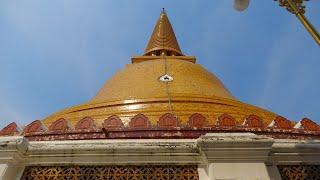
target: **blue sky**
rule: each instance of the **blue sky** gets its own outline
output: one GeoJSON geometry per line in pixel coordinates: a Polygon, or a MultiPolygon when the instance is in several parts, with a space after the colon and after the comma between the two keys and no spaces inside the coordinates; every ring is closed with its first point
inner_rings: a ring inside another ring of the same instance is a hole
{"type": "MultiPolygon", "coordinates": [[[[184,1],[180,0],[172,1],[168,0],[122,1],[116,0],[112,1],[98,0],[91,1],[75,0],[42,0],[22,1],[0,0],[0,123],[1,127],[13,121],[25,125],[36,119],[41,119],[61,109],[84,102],[92,98],[107,79],[118,70],[130,62],[130,56],[142,54],[151,33],[162,8],[166,8],[182,50],[186,55],[196,55],[198,63],[217,75],[234,95],[240,100],[270,110],[293,120],[297,121],[304,117],[308,117],[319,123],[320,119],[320,49],[295,17],[280,7],[272,0],[252,0],[249,8],[241,13],[234,11],[232,7],[233,0],[194,0],[184,1]]],[[[307,9],[306,15],[320,32],[320,1],[314,0],[306,3],[307,9]]]]}

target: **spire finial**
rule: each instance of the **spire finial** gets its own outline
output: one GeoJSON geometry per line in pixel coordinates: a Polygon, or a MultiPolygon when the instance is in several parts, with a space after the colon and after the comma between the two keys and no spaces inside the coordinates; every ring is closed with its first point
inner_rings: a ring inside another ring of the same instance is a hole
{"type": "Polygon", "coordinates": [[[165,54],[171,56],[169,55],[183,56],[172,27],[164,8],[163,8],[159,18],[156,24],[153,32],[151,36],[148,44],[145,51],[144,55],[152,55],[156,56],[165,53],[165,54]]]}

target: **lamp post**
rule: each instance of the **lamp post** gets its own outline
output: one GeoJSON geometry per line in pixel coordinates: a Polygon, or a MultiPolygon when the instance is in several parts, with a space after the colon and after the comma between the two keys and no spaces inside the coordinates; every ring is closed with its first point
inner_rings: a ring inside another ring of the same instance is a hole
{"type": "MultiPolygon", "coordinates": [[[[313,26],[304,15],[305,11],[305,6],[303,5],[304,1],[310,1],[308,0],[275,0],[273,1],[278,1],[280,6],[285,7],[290,13],[295,14],[297,18],[298,18],[314,39],[319,46],[320,46],[320,36],[316,29],[313,26]]],[[[243,11],[244,10],[248,7],[250,0],[234,0],[234,8],[239,11],[243,11]]]]}

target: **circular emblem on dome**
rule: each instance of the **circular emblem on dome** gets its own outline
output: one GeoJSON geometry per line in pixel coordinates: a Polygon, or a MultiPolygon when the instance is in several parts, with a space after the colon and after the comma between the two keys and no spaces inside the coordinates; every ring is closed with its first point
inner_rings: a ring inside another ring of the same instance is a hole
{"type": "Polygon", "coordinates": [[[164,75],[159,78],[161,80],[159,81],[168,82],[173,81],[173,77],[169,76],[171,75],[166,74],[164,75]]]}

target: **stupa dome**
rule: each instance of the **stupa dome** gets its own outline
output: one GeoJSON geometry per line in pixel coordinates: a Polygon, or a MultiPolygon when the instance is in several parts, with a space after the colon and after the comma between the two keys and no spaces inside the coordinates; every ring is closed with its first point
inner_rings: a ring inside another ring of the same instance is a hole
{"type": "Polygon", "coordinates": [[[124,127],[129,127],[132,119],[139,115],[147,120],[145,125],[150,128],[159,126],[161,117],[167,116],[171,118],[165,126],[172,128],[177,128],[184,124],[186,127],[190,119],[193,115],[198,114],[197,118],[201,117],[210,125],[216,124],[220,116],[226,115],[233,120],[235,124],[242,124],[245,119],[251,115],[256,115],[262,118],[266,126],[277,116],[268,111],[249,105],[242,103],[234,98],[232,95],[217,77],[198,64],[197,65],[195,56],[184,56],[181,51],[168,18],[164,11],[158,20],[143,56],[136,56],[132,57],[132,62],[109,79],[93,99],[84,104],[67,109],[46,118],[42,121],[45,125],[49,126],[58,119],[62,118],[67,119],[74,127],[82,119],[88,117],[92,118],[96,124],[103,124],[105,120],[111,117],[116,117],[120,119],[124,127]],[[165,77],[169,78],[167,80],[161,79],[165,77]]]}
{"type": "Polygon", "coordinates": [[[164,68],[165,60],[160,57],[157,58],[127,65],[126,67],[118,72],[108,80],[96,96],[90,101],[95,102],[100,102],[121,101],[141,99],[148,101],[159,98],[167,98],[168,94],[166,91],[166,84],[160,80],[161,76],[167,74],[174,79],[168,83],[170,96],[174,98],[179,96],[190,97],[217,97],[233,99],[234,98],[217,77],[205,69],[200,65],[174,57],[166,57],[168,69],[166,74],[164,68]]]}
{"type": "MultiPolygon", "coordinates": [[[[148,118],[152,125],[157,125],[159,118],[164,114],[169,113],[173,115],[182,123],[187,123],[190,116],[196,113],[200,113],[214,124],[220,115],[225,114],[233,115],[240,125],[244,119],[251,114],[256,114],[262,117],[266,120],[266,124],[270,123],[276,115],[265,110],[249,105],[242,103],[234,98],[217,77],[205,69],[200,65],[194,63],[195,59],[192,57],[185,57],[173,56],[163,59],[162,57],[146,57],[140,62],[134,62],[118,72],[106,82],[102,88],[93,99],[84,104],[67,109],[57,113],[43,120],[47,126],[58,119],[63,118],[68,119],[74,126],[80,120],[88,116],[92,118],[98,124],[102,124],[107,118],[115,115],[122,119],[125,126],[136,114],[142,114],[148,118]],[[173,79],[168,82],[161,81],[161,77],[166,74],[173,79]],[[168,68],[166,73],[164,66],[165,62],[168,68]]],[[[136,60],[143,57],[134,57],[132,61],[136,60]]]]}
{"type": "MultiPolygon", "coordinates": [[[[132,63],[127,65],[108,80],[97,94],[88,102],[62,110],[42,120],[35,121],[25,127],[22,134],[34,140],[76,139],[105,138],[195,138],[210,132],[250,132],[269,135],[275,137],[298,137],[306,138],[311,136],[319,138],[320,127],[309,119],[305,118],[297,123],[264,109],[241,102],[234,97],[216,76],[208,71],[199,64],[197,65],[195,56],[187,56],[182,53],[172,27],[165,12],[162,12],[152,34],[143,56],[135,56],[130,59],[132,63]]],[[[18,133],[16,124],[10,124],[1,131],[2,135],[18,133]]]]}

